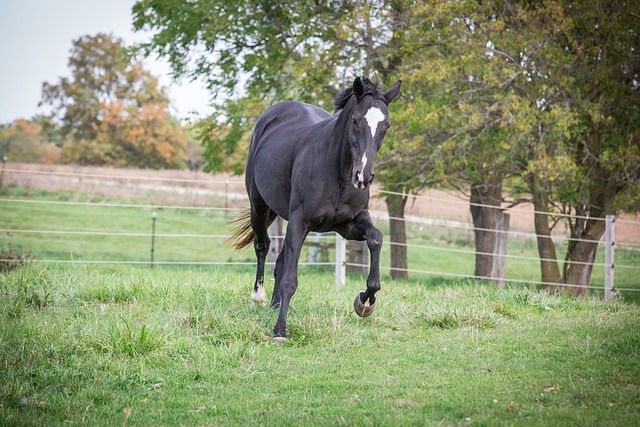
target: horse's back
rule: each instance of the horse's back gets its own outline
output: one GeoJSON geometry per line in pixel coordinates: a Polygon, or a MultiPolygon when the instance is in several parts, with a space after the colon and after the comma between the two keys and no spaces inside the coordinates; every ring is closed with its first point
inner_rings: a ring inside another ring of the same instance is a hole
{"type": "Polygon", "coordinates": [[[252,140],[252,151],[265,142],[273,141],[278,144],[285,145],[295,145],[301,137],[309,128],[330,117],[331,114],[319,107],[312,105],[296,101],[287,101],[276,104],[265,111],[265,112],[258,120],[254,129],[252,140]]]}

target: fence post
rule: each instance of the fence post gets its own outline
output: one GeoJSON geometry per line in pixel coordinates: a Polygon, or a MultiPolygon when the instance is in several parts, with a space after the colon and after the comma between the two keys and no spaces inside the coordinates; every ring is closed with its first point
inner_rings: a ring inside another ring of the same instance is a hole
{"type": "Polygon", "coordinates": [[[336,285],[337,289],[345,285],[346,279],[346,266],[345,262],[346,256],[346,241],[340,234],[336,233],[336,258],[335,265],[336,285]]]}
{"type": "Polygon", "coordinates": [[[0,172],[0,189],[2,189],[3,183],[4,174],[6,163],[8,159],[7,156],[3,156],[2,163],[2,168],[0,172]]]}
{"type": "Polygon", "coordinates": [[[368,274],[368,269],[367,265],[368,261],[368,249],[366,241],[360,241],[352,240],[347,242],[347,252],[346,256],[348,264],[358,264],[356,265],[350,265],[348,270],[358,272],[364,275],[368,274]]]}
{"type": "Polygon", "coordinates": [[[506,276],[507,255],[508,249],[508,236],[510,217],[507,213],[502,212],[498,214],[496,224],[496,238],[493,256],[492,279],[493,284],[500,287],[504,287],[506,276]]]}
{"type": "Polygon", "coordinates": [[[224,205],[225,211],[224,215],[226,219],[228,217],[229,199],[229,181],[227,178],[225,181],[225,186],[224,205]]]}
{"type": "Polygon", "coordinates": [[[271,242],[269,255],[270,265],[270,271],[273,272],[275,271],[275,265],[276,261],[282,250],[283,242],[283,219],[278,215],[269,228],[269,234],[273,236],[271,242]]]}
{"type": "Polygon", "coordinates": [[[613,302],[614,290],[614,256],[615,234],[615,219],[614,215],[606,215],[605,224],[605,278],[605,300],[609,302],[613,302]]]}
{"type": "Polygon", "coordinates": [[[157,216],[156,218],[156,213],[155,210],[152,214],[152,233],[151,246],[151,250],[150,267],[154,269],[154,262],[155,242],[155,227],[157,216]]]}

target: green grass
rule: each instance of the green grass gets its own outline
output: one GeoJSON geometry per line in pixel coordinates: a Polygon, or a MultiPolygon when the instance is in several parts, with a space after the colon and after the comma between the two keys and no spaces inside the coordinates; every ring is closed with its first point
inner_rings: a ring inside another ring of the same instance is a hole
{"type": "Polygon", "coordinates": [[[289,314],[289,341],[279,348],[270,342],[277,311],[252,306],[250,294],[253,273],[213,268],[188,269],[123,267],[45,266],[33,265],[0,276],[0,425],[417,425],[640,425],[640,308],[629,303],[552,296],[516,285],[501,289],[479,283],[435,280],[384,282],[375,313],[368,319],[357,318],[352,309],[353,297],[364,286],[361,277],[351,275],[345,288],[335,289],[332,275],[308,271],[303,274],[289,314]]]}
{"type": "MultiPolygon", "coordinates": [[[[411,280],[392,281],[385,274],[375,313],[366,320],[353,314],[353,298],[365,286],[363,277],[351,273],[346,286],[336,290],[331,267],[301,267],[299,289],[293,299],[288,321],[289,342],[279,348],[270,342],[278,312],[254,306],[250,298],[254,266],[177,266],[54,264],[35,263],[0,275],[0,425],[488,425],[640,425],[640,307],[627,301],[629,292],[610,305],[595,297],[580,299],[547,295],[528,285],[512,284],[503,289],[473,281],[413,275],[411,280]]],[[[77,205],[41,205],[0,201],[1,228],[41,230],[87,230],[105,232],[150,233],[152,211],[141,207],[97,207],[77,205]]],[[[37,259],[148,261],[151,239],[143,237],[3,233],[0,244],[31,252],[37,259]]],[[[447,235],[409,225],[410,243],[433,246],[432,250],[409,249],[410,268],[472,274],[473,255],[441,249],[473,250],[463,236],[447,235]]],[[[219,239],[157,237],[155,259],[161,261],[254,261],[253,251],[231,252],[219,239]]],[[[229,234],[228,217],[211,211],[158,209],[157,233],[229,234]]],[[[2,199],[119,202],[87,195],[4,189],[2,199]]],[[[537,277],[538,262],[509,261],[511,279],[537,277]]],[[[535,257],[535,247],[530,241],[511,239],[510,253],[535,257]]],[[[640,287],[635,275],[616,270],[617,287],[640,287]]],[[[616,251],[617,263],[640,265],[640,256],[634,251],[616,251]]]]}
{"type": "Polygon", "coordinates": [[[0,220],[1,228],[21,230],[40,230],[60,232],[62,234],[3,233],[0,243],[11,242],[14,247],[28,249],[39,260],[149,261],[150,257],[151,239],[147,236],[106,235],[97,233],[119,233],[152,234],[152,212],[156,213],[157,217],[155,230],[158,235],[155,240],[155,260],[161,262],[249,261],[255,257],[249,252],[239,253],[222,244],[224,239],[204,237],[168,237],[161,234],[221,235],[228,234],[232,227],[227,223],[234,217],[217,211],[174,209],[151,209],[143,206],[125,207],[75,205],[55,205],[19,202],[24,200],[47,201],[107,202],[122,203],[122,201],[91,197],[84,194],[76,194],[15,189],[8,189],[0,194],[13,200],[0,203],[0,220]],[[64,234],[65,231],[95,232],[97,235],[84,235],[64,234]]]}

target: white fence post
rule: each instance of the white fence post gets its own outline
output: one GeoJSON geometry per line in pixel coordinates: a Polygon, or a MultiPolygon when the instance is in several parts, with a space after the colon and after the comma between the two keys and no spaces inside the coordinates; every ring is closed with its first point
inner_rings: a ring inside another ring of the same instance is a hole
{"type": "Polygon", "coordinates": [[[346,258],[346,241],[340,234],[336,233],[336,255],[335,264],[336,286],[338,288],[344,286],[346,279],[346,266],[345,262],[346,258]]]}
{"type": "Polygon", "coordinates": [[[270,269],[272,273],[275,269],[275,264],[279,255],[282,250],[283,242],[283,219],[278,215],[269,228],[269,234],[274,237],[272,238],[270,247],[269,258],[270,262],[273,263],[270,269]]]}
{"type": "Polygon", "coordinates": [[[496,240],[493,254],[492,279],[493,284],[500,287],[504,287],[505,283],[507,264],[508,242],[508,238],[510,215],[501,211],[498,215],[496,225],[496,240]]]}
{"type": "Polygon", "coordinates": [[[606,215],[605,226],[605,278],[605,300],[609,302],[613,302],[614,280],[614,256],[615,234],[615,219],[614,215],[606,215]]]}

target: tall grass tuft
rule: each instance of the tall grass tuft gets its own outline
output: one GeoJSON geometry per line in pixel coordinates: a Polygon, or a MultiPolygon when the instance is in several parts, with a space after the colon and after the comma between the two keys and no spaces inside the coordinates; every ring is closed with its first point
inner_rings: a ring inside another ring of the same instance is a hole
{"type": "Polygon", "coordinates": [[[33,256],[30,251],[21,250],[17,250],[12,247],[10,242],[7,247],[0,247],[0,273],[6,273],[8,272],[30,264],[33,260],[33,256]]]}
{"type": "Polygon", "coordinates": [[[43,310],[54,303],[55,286],[53,282],[47,274],[47,269],[41,269],[28,268],[14,270],[0,275],[0,295],[5,301],[4,309],[13,316],[19,316],[23,309],[28,308],[34,308],[38,310],[43,310]]]}
{"type": "Polygon", "coordinates": [[[131,322],[119,315],[118,321],[110,323],[106,338],[101,341],[100,347],[104,350],[117,354],[124,354],[132,357],[143,356],[162,347],[162,340],[156,333],[152,332],[146,324],[142,324],[139,329],[131,326],[131,322]]]}

